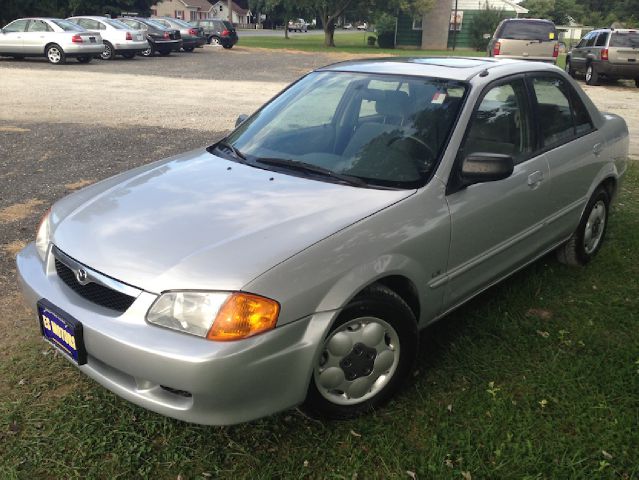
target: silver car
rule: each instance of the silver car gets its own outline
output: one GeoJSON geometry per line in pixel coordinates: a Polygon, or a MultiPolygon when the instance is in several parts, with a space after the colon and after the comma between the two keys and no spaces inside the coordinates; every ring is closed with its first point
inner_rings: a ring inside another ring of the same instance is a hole
{"type": "Polygon", "coordinates": [[[408,377],[418,351],[419,331],[474,296],[554,249],[564,263],[584,265],[596,255],[604,241],[610,206],[627,166],[628,130],[622,117],[600,113],[572,78],[557,67],[542,63],[474,58],[419,58],[346,62],[322,68],[300,79],[216,144],[141,167],[93,185],[58,201],[42,219],[35,241],[19,253],[16,264],[25,297],[34,308],[41,334],[82,371],[123,398],[164,415],[202,424],[230,424],[247,421],[301,404],[312,414],[335,418],[352,417],[383,405],[408,377]]]}
{"type": "Polygon", "coordinates": [[[79,25],[89,31],[101,34],[104,49],[100,56],[104,60],[112,60],[116,55],[120,55],[127,59],[132,59],[139,53],[143,52],[149,48],[149,44],[143,33],[132,29],[130,27],[118,20],[105,17],[93,16],[80,16],[68,18],[67,20],[79,25]]]}
{"type": "Polygon", "coordinates": [[[68,57],[74,57],[81,63],[89,63],[95,55],[102,53],[103,49],[102,39],[99,33],[89,32],[83,28],[66,20],[54,18],[22,18],[11,22],[0,30],[0,56],[8,56],[17,58],[45,56],[51,64],[63,64],[68,57]]]}

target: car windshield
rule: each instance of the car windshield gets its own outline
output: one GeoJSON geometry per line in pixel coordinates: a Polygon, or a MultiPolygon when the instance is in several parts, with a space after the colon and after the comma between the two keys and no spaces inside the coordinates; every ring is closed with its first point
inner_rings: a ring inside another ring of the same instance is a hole
{"type": "Polygon", "coordinates": [[[547,22],[531,21],[511,21],[505,23],[499,38],[505,39],[524,40],[538,40],[543,41],[554,40],[557,38],[555,26],[551,23],[547,22]]]}
{"type": "Polygon", "coordinates": [[[220,148],[231,147],[229,156],[263,168],[275,169],[299,175],[302,170],[323,170],[326,181],[334,181],[337,176],[348,177],[368,186],[395,188],[416,188],[425,184],[432,174],[453,127],[465,96],[466,88],[464,83],[450,80],[416,77],[336,72],[315,72],[305,77],[268,104],[227,138],[220,148]]]}
{"type": "Polygon", "coordinates": [[[53,19],[50,21],[65,31],[75,31],[84,32],[87,30],[82,27],[72,22],[66,20],[58,19],[53,19]]]}
{"type": "Polygon", "coordinates": [[[611,47],[628,47],[635,48],[639,47],[639,32],[633,32],[613,32],[609,45],[611,47]]]}
{"type": "Polygon", "coordinates": [[[114,19],[104,19],[103,22],[114,27],[114,28],[119,29],[129,30],[130,28],[129,26],[122,22],[118,20],[114,19]]]}
{"type": "Polygon", "coordinates": [[[162,30],[166,30],[168,27],[165,26],[160,23],[150,19],[145,19],[145,23],[154,27],[162,30]]]}

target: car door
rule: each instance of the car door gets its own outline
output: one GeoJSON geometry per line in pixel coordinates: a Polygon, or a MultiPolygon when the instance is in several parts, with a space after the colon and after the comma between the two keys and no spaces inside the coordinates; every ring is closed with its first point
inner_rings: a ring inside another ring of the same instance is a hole
{"type": "Polygon", "coordinates": [[[23,35],[23,50],[25,54],[33,55],[44,54],[44,47],[51,39],[51,34],[55,31],[45,21],[37,19],[30,19],[26,32],[23,35]]]}
{"type": "Polygon", "coordinates": [[[574,69],[576,70],[583,71],[585,68],[585,58],[586,46],[589,39],[594,35],[597,35],[592,32],[590,32],[580,40],[579,44],[573,49],[570,56],[570,60],[574,69]]]}
{"type": "Polygon", "coordinates": [[[587,109],[572,86],[560,76],[552,73],[545,72],[530,75],[528,79],[534,99],[534,108],[537,117],[544,120],[539,122],[539,147],[547,161],[551,177],[549,196],[551,202],[552,214],[548,220],[546,229],[550,241],[556,243],[566,238],[575,230],[588,195],[592,180],[601,168],[603,160],[598,157],[603,148],[603,141],[600,132],[596,130],[587,109]]]}
{"type": "Polygon", "coordinates": [[[28,19],[19,19],[5,26],[0,34],[0,52],[7,54],[13,53],[16,54],[24,54],[23,43],[23,38],[28,23],[28,19]]]}
{"type": "Polygon", "coordinates": [[[542,230],[545,218],[552,212],[549,200],[548,166],[545,156],[536,155],[535,146],[536,137],[531,102],[523,77],[519,76],[490,85],[479,99],[467,129],[448,188],[447,200],[451,216],[451,243],[447,270],[448,284],[445,303],[448,308],[456,305],[502,278],[506,274],[523,265],[545,249],[542,230]],[[512,156],[515,165],[512,175],[503,180],[476,184],[461,188],[454,186],[463,158],[478,152],[493,154],[506,154],[512,156]]]}

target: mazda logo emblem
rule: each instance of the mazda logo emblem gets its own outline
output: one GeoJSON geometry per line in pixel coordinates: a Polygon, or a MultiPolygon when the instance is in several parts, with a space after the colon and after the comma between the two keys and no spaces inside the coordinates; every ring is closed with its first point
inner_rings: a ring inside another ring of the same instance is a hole
{"type": "Polygon", "coordinates": [[[88,283],[88,276],[87,272],[83,269],[79,269],[76,273],[76,277],[79,283],[83,285],[87,283],[88,283]]]}

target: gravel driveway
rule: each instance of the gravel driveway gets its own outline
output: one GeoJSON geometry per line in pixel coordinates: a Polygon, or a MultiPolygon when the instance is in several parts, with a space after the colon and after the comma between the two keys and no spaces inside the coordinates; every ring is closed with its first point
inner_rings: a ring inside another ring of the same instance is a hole
{"type": "MultiPolygon", "coordinates": [[[[34,238],[37,221],[51,203],[69,192],[119,172],[150,161],[209,144],[231,128],[239,113],[250,113],[296,78],[317,67],[353,57],[345,54],[322,54],[252,49],[237,47],[230,50],[206,46],[192,54],[179,54],[164,58],[100,61],[84,65],[71,61],[66,66],[52,66],[42,59],[18,61],[0,58],[0,241],[0,328],[10,323],[23,324],[30,314],[20,306],[15,283],[14,260],[17,251],[34,238]]],[[[639,160],[639,111],[636,107],[639,91],[630,84],[617,83],[598,87],[584,88],[602,110],[618,113],[625,118],[631,128],[631,155],[639,160]]],[[[14,329],[2,329],[7,333],[0,342],[0,347],[10,344],[12,335],[22,335],[14,329]]],[[[0,358],[8,354],[8,349],[0,348],[0,358]]]]}

